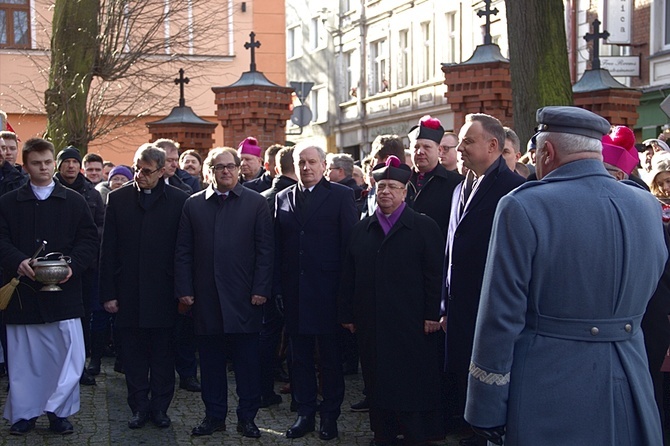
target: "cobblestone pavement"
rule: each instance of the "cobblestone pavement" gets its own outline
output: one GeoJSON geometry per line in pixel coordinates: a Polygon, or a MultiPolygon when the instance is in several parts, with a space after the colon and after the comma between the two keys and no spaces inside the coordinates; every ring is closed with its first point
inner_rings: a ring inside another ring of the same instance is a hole
{"type": "MultiPolygon", "coordinates": [[[[326,445],[367,446],[371,438],[367,413],[356,413],[349,411],[349,406],[361,399],[362,381],[360,374],[346,377],[346,394],[338,424],[340,435],[338,439],[327,442],[320,440],[316,433],[311,433],[300,439],[285,439],[284,432],[295,420],[295,413],[289,412],[289,397],[282,395],[284,403],[268,409],[260,409],[255,421],[263,433],[260,439],[243,438],[235,430],[236,425],[234,383],[233,374],[229,373],[229,413],[227,421],[228,432],[217,432],[207,437],[192,437],[190,433],[192,428],[198,424],[204,415],[204,406],[199,394],[177,389],[168,414],[172,420],[172,427],[165,429],[158,429],[149,422],[143,429],[133,430],[127,429],[127,421],[131,414],[126,403],[126,390],[124,377],[112,370],[113,359],[103,357],[103,372],[96,378],[97,386],[81,386],[81,411],[70,418],[75,428],[75,434],[62,436],[51,433],[48,429],[48,421],[45,416],[39,417],[35,430],[24,437],[16,437],[8,434],[9,424],[5,419],[0,425],[0,445],[25,445],[29,446],[44,445],[147,445],[166,446],[177,445],[237,445],[241,446],[262,445],[280,445],[289,446],[326,445]]],[[[4,407],[7,381],[5,376],[0,381],[0,404],[4,407]]],[[[458,446],[458,437],[450,436],[441,446],[458,446]]]]}

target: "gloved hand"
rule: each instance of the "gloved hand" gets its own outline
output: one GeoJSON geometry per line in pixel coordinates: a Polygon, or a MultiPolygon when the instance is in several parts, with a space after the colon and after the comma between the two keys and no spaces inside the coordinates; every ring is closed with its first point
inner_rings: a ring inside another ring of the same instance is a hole
{"type": "Polygon", "coordinates": [[[472,426],[473,431],[478,435],[484,438],[488,441],[496,445],[503,446],[503,437],[505,433],[505,426],[500,426],[492,428],[483,428],[472,426]]]}
{"type": "Polygon", "coordinates": [[[279,294],[274,296],[274,300],[277,311],[283,316],[284,314],[284,307],[283,296],[279,294]]]}

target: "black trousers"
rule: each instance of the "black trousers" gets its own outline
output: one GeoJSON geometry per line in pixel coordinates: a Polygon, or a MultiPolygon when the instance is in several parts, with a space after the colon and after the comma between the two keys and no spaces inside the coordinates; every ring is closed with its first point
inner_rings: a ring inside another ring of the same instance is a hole
{"type": "Polygon", "coordinates": [[[238,421],[243,422],[254,420],[261,403],[261,390],[259,340],[258,333],[243,334],[196,335],[196,339],[200,356],[202,396],[207,416],[225,420],[228,407],[227,364],[226,359],[230,358],[233,362],[236,384],[236,390],[239,400],[237,411],[238,421]]]}
{"type": "Polygon", "coordinates": [[[344,396],[344,381],[341,358],[340,342],[338,334],[318,335],[300,335],[290,334],[291,373],[291,387],[293,396],[298,405],[298,416],[314,416],[316,411],[317,383],[315,365],[315,355],[318,347],[318,362],[321,378],[323,399],[320,410],[321,418],[337,419],[339,417],[344,396]]]}
{"type": "Polygon", "coordinates": [[[261,361],[261,396],[266,399],[275,395],[274,388],[274,375],[281,362],[278,352],[281,340],[284,319],[277,309],[274,302],[267,302],[263,307],[263,323],[259,338],[261,361]]]}
{"type": "Polygon", "coordinates": [[[195,352],[197,348],[195,339],[194,324],[192,316],[188,315],[178,314],[175,330],[175,366],[177,373],[181,379],[192,377],[196,377],[197,373],[197,360],[195,352]]]}
{"type": "Polygon", "coordinates": [[[123,346],[122,356],[128,393],[128,404],[132,412],[141,411],[145,412],[154,411],[160,411],[167,412],[174,394],[175,383],[173,342],[174,338],[174,328],[129,328],[119,327],[117,333],[123,346]]]}

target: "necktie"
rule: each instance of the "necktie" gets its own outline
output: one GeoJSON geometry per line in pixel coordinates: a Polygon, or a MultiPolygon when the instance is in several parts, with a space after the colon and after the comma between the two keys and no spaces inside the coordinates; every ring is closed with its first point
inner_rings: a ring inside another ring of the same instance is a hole
{"type": "Polygon", "coordinates": [[[227,194],[220,194],[219,197],[219,204],[222,205],[224,205],[223,204],[227,198],[227,194]]]}
{"type": "Polygon", "coordinates": [[[459,205],[459,214],[462,215],[467,204],[469,198],[472,192],[477,180],[472,172],[468,172],[463,187],[461,191],[461,197],[459,205]]]}

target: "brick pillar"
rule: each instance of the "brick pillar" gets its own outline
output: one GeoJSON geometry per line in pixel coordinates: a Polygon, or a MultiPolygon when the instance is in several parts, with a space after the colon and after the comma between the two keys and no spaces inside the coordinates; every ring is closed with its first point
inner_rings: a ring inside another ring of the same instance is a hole
{"type": "Polygon", "coordinates": [[[615,80],[607,70],[600,69],[598,70],[587,70],[582,77],[573,87],[573,95],[574,105],[578,106],[593,112],[608,120],[613,125],[620,125],[633,128],[639,117],[637,111],[642,93],[638,90],[626,87],[615,80]]]}
{"type": "Polygon", "coordinates": [[[266,148],[273,144],[283,144],[286,139],[285,133],[286,121],[291,117],[291,95],[293,89],[286,87],[282,87],[269,81],[261,72],[255,71],[244,72],[239,80],[230,86],[222,87],[213,87],[212,91],[216,94],[217,118],[224,129],[224,145],[235,148],[246,136],[252,136],[257,138],[261,147],[266,148]]]}
{"type": "Polygon", "coordinates": [[[204,157],[214,144],[213,134],[218,124],[201,119],[196,115],[190,107],[182,106],[173,108],[172,112],[165,118],[158,121],[150,122],[146,124],[151,134],[151,142],[164,138],[170,139],[179,143],[181,152],[191,149],[197,150],[204,157]]]}
{"type": "Polygon", "coordinates": [[[470,113],[485,113],[497,117],[504,125],[513,126],[513,112],[511,78],[509,61],[502,56],[498,45],[479,45],[468,61],[458,64],[443,64],[442,69],[445,75],[445,84],[449,87],[445,95],[454,113],[454,127],[456,131],[464,124],[465,116],[470,113]]]}

